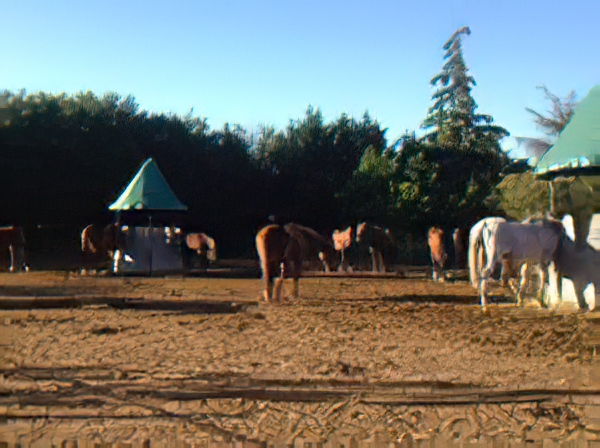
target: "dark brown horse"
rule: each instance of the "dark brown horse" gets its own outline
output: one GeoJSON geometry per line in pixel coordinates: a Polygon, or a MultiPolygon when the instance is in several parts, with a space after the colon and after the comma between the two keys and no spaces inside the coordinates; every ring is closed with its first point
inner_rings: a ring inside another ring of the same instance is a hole
{"type": "Polygon", "coordinates": [[[358,224],[356,232],[356,240],[359,246],[361,261],[366,254],[370,254],[372,263],[372,272],[385,272],[384,256],[384,252],[391,251],[394,247],[394,240],[388,229],[384,229],[366,222],[358,224]]]}
{"type": "Polygon", "coordinates": [[[444,233],[442,229],[437,227],[431,227],[428,232],[428,243],[432,265],[432,277],[434,281],[444,281],[444,269],[447,256],[444,245],[444,233]]]}
{"type": "Polygon", "coordinates": [[[6,227],[0,227],[0,251],[1,265],[4,267],[10,272],[28,271],[30,267],[26,264],[25,251],[25,240],[22,228],[18,226],[8,226],[6,227]]]}
{"type": "Polygon", "coordinates": [[[299,279],[302,269],[302,261],[316,254],[321,259],[328,270],[334,268],[336,256],[332,241],[312,229],[291,222],[283,227],[276,224],[268,225],[260,230],[256,236],[256,248],[259,256],[264,286],[264,299],[268,302],[272,300],[280,301],[284,278],[293,278],[293,297],[298,297],[299,285],[299,279]],[[273,278],[277,278],[274,285],[273,278]]]}
{"type": "Polygon", "coordinates": [[[454,248],[454,260],[456,269],[465,269],[467,266],[468,232],[469,234],[468,229],[459,227],[454,230],[452,235],[454,248]]]}
{"type": "Polygon", "coordinates": [[[106,226],[91,224],[84,228],[81,234],[82,263],[84,268],[84,272],[100,268],[107,267],[115,254],[118,250],[123,248],[125,244],[125,229],[127,228],[117,224],[110,224],[106,226]]]}

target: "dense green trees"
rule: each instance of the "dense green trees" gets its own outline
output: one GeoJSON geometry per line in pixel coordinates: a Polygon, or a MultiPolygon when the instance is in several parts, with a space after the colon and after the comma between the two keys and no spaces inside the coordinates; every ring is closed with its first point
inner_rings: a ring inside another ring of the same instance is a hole
{"type": "Polygon", "coordinates": [[[401,141],[396,159],[397,173],[397,183],[395,187],[397,213],[405,215],[414,227],[433,224],[451,228],[470,224],[477,218],[492,211],[496,204],[490,202],[489,198],[494,186],[500,181],[502,170],[510,163],[500,146],[500,140],[510,134],[504,128],[494,125],[491,116],[476,113],[477,105],[470,93],[476,81],[469,74],[463,57],[461,37],[471,33],[467,26],[454,32],[443,48],[447,51],[444,56],[445,62],[440,73],[433,77],[429,83],[437,89],[432,96],[433,103],[422,125],[426,132],[425,136],[418,140],[413,136],[405,136],[401,141]]]}
{"type": "Polygon", "coordinates": [[[281,222],[293,220],[326,232],[366,219],[388,227],[398,235],[414,234],[420,239],[429,225],[436,224],[449,228],[468,223],[478,216],[491,212],[495,205],[489,196],[509,163],[498,142],[508,132],[494,125],[491,116],[477,114],[471,91],[474,82],[463,59],[460,38],[468,33],[468,27],[457,31],[446,44],[446,62],[441,72],[430,81],[437,89],[432,106],[423,124],[428,133],[422,138],[406,134],[393,146],[388,146],[384,129],[366,113],[359,120],[344,114],[328,123],[319,110],[309,107],[305,115],[281,130],[266,126],[253,136],[242,127],[226,125],[221,129],[210,129],[205,118],[152,113],[140,109],[134,98],[111,93],[99,97],[88,91],[73,95],[40,93],[8,92],[0,102],[0,161],[5,170],[0,179],[0,224],[57,225],[77,230],[91,222],[112,219],[106,208],[114,200],[147,157],[154,157],[175,193],[189,208],[188,213],[172,218],[188,228],[204,230],[216,237],[224,256],[254,256],[253,236],[272,213],[281,222]]]}

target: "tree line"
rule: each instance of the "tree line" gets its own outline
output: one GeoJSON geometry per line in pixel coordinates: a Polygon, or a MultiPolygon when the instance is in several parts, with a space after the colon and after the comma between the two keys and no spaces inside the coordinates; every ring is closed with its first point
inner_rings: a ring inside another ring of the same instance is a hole
{"type": "Polygon", "coordinates": [[[462,56],[461,39],[471,31],[462,27],[445,43],[445,62],[440,73],[432,78],[431,83],[436,89],[432,106],[423,121],[424,137],[409,133],[388,144],[386,130],[366,112],[360,119],[343,114],[327,123],[318,108],[309,107],[303,117],[290,122],[284,130],[266,126],[254,131],[226,124],[220,129],[210,129],[206,118],[154,113],[140,109],[134,97],[110,93],[99,96],[90,91],[73,94],[6,92],[0,105],[0,160],[5,170],[0,179],[1,197],[0,224],[20,224],[28,227],[50,225],[76,229],[93,222],[107,222],[112,218],[107,209],[146,159],[153,156],[177,197],[188,206],[188,212],[172,218],[185,227],[213,234],[225,256],[254,256],[253,237],[271,214],[280,222],[295,221],[325,232],[366,219],[389,228],[396,234],[410,234],[420,238],[431,224],[451,228],[468,225],[499,207],[492,192],[504,175],[516,166],[501,149],[500,141],[509,132],[493,123],[492,116],[480,114],[470,92],[475,83],[462,56]]]}

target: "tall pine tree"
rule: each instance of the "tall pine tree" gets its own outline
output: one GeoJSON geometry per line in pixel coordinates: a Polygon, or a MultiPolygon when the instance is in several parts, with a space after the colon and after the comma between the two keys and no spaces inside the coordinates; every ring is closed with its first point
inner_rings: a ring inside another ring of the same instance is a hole
{"type": "Polygon", "coordinates": [[[445,63],[442,67],[442,71],[431,79],[430,84],[438,89],[432,96],[434,103],[428,111],[428,115],[422,123],[422,127],[429,130],[424,139],[427,141],[449,149],[492,149],[496,152],[500,151],[499,140],[510,134],[506,129],[492,124],[494,119],[490,116],[476,113],[477,105],[471,94],[471,90],[476,84],[474,78],[468,74],[468,68],[463,58],[462,45],[462,37],[471,34],[469,27],[462,27],[452,34],[450,38],[443,47],[446,52],[444,56],[445,63]]]}

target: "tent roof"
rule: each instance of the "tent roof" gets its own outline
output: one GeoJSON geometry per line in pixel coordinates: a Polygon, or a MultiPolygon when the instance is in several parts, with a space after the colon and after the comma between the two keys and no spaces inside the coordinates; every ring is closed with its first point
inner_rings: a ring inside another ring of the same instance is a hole
{"type": "Polygon", "coordinates": [[[600,85],[595,85],[580,102],[576,109],[574,114],[570,121],[561,133],[555,144],[540,159],[534,169],[535,174],[542,175],[550,175],[566,173],[573,174],[600,170],[600,85]]]}
{"type": "Polygon", "coordinates": [[[144,163],[138,172],[115,202],[109,206],[109,210],[114,211],[137,210],[153,210],[176,211],[183,211],[187,210],[187,206],[181,203],[175,195],[169,186],[154,160],[150,158],[144,162],[144,163]]]}

